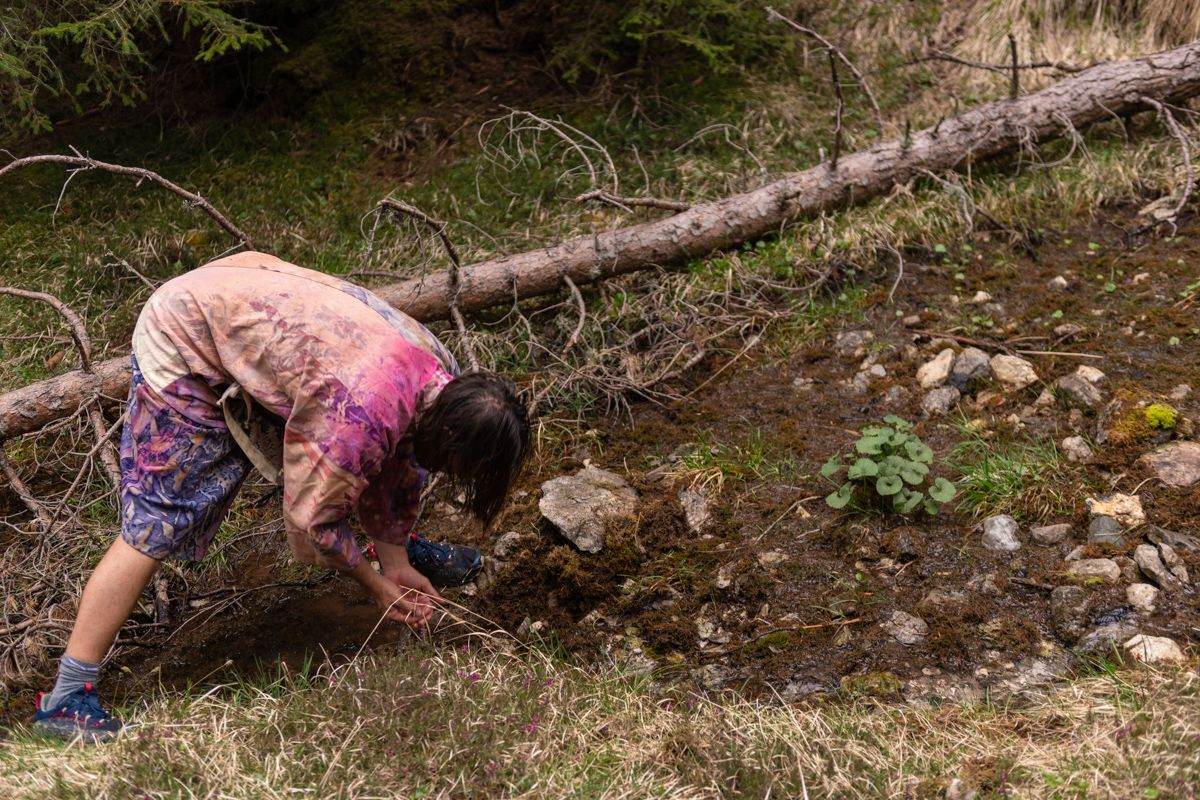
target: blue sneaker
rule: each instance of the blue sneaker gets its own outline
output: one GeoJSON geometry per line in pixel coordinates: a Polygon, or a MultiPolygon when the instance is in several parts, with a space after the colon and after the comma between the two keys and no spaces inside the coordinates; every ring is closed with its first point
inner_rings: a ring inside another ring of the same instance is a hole
{"type": "Polygon", "coordinates": [[[407,545],[407,551],[410,564],[436,587],[459,586],[472,580],[483,568],[482,554],[479,550],[461,545],[435,543],[417,536],[411,536],[407,545]]]}
{"type": "Polygon", "coordinates": [[[102,707],[97,693],[90,683],[70,694],[57,708],[42,709],[44,693],[37,694],[37,709],[31,725],[35,731],[66,740],[80,739],[88,743],[104,742],[116,737],[124,728],[123,723],[111,715],[102,707]]]}

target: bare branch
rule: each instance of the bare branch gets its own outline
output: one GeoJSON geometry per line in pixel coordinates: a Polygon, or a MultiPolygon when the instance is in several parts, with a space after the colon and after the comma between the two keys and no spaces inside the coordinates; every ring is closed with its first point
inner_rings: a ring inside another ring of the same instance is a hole
{"type": "Polygon", "coordinates": [[[586,321],[586,307],[584,299],[581,292],[572,279],[568,276],[564,275],[563,280],[571,292],[577,304],[579,312],[579,319],[576,326],[567,340],[562,350],[564,356],[577,342],[586,321]]]}
{"type": "Polygon", "coordinates": [[[574,199],[580,203],[592,201],[610,204],[628,211],[633,207],[648,207],[677,213],[689,210],[692,206],[685,202],[669,200],[651,197],[618,197],[606,191],[597,189],[581,194],[574,199]]]}
{"type": "Polygon", "coordinates": [[[989,71],[1003,75],[1009,74],[1011,70],[1053,69],[1068,74],[1078,73],[1104,62],[1096,62],[1086,65],[1074,65],[1062,62],[1043,61],[1002,65],[969,60],[944,51],[934,49],[929,54],[912,59],[899,65],[903,67],[934,61],[943,61],[977,69],[989,71]]]}
{"type": "Polygon", "coordinates": [[[1180,145],[1185,173],[1185,184],[1179,201],[1169,216],[1164,219],[1173,225],[1191,197],[1195,184],[1191,158],[1190,145],[1187,137],[1169,109],[1164,106],[1162,102],[1144,95],[1139,100],[1155,109],[1160,119],[1168,130],[1180,145]]]}
{"type": "Polygon", "coordinates": [[[48,530],[52,520],[51,516],[41,503],[36,500],[20,476],[13,467],[2,447],[0,447],[0,470],[8,480],[9,484],[24,504],[38,519],[48,530]]]}
{"type": "Polygon", "coordinates": [[[836,171],[842,144],[843,129],[842,122],[844,103],[834,56],[831,50],[829,54],[829,62],[831,73],[831,78],[837,101],[835,108],[834,121],[835,121],[834,138],[830,168],[831,171],[836,171]]]}
{"type": "Polygon", "coordinates": [[[218,225],[237,239],[247,248],[253,248],[252,239],[200,195],[186,190],[156,173],[143,168],[129,167],[104,162],[79,154],[73,156],[67,155],[48,154],[18,158],[0,168],[0,178],[21,167],[44,163],[60,164],[74,168],[72,176],[78,171],[97,170],[136,178],[138,181],[147,180],[164,188],[178,196],[194,207],[198,207],[216,221],[218,225]]]}
{"type": "Polygon", "coordinates": [[[76,312],[60,300],[52,295],[46,293],[24,290],[12,287],[0,286],[0,294],[43,302],[54,308],[64,319],[67,323],[74,341],[80,354],[82,369],[86,372],[92,372],[92,344],[83,321],[76,312]]]}
{"type": "Polygon", "coordinates": [[[1010,50],[1011,62],[1010,99],[1014,100],[1018,98],[1020,91],[1018,53],[1016,37],[1010,32],[1007,35],[1010,50]]]}
{"type": "Polygon", "coordinates": [[[876,117],[877,123],[877,137],[882,136],[884,124],[880,107],[864,76],[842,50],[816,31],[802,26],[768,6],[766,10],[770,18],[784,23],[801,33],[816,39],[826,49],[846,66],[862,89],[876,117]]]}

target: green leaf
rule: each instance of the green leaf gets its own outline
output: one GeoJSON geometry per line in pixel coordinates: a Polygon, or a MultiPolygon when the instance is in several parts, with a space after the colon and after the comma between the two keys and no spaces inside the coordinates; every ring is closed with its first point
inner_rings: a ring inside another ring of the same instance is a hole
{"type": "Polygon", "coordinates": [[[899,513],[906,514],[914,510],[925,498],[921,492],[908,491],[903,495],[899,495],[893,500],[894,506],[899,513]]]}
{"type": "Polygon", "coordinates": [[[847,482],[841,486],[838,490],[828,495],[825,499],[827,504],[834,509],[841,509],[848,505],[852,497],[853,489],[853,485],[847,482]]]}
{"type": "Polygon", "coordinates": [[[937,505],[933,500],[926,498],[924,501],[924,509],[926,513],[932,516],[937,514],[939,509],[937,505]]]}
{"type": "Polygon", "coordinates": [[[899,469],[899,476],[907,483],[911,485],[917,485],[921,483],[928,473],[928,467],[918,462],[912,461],[906,463],[899,469]]]}
{"type": "Polygon", "coordinates": [[[886,440],[879,438],[867,436],[860,439],[855,443],[855,450],[859,453],[865,455],[879,455],[882,451],[882,446],[886,440]]]}
{"type": "Polygon", "coordinates": [[[876,489],[879,495],[884,496],[889,496],[897,494],[903,487],[903,482],[898,476],[881,476],[876,483],[876,489]]]}
{"type": "Polygon", "coordinates": [[[945,503],[952,499],[956,494],[956,490],[953,484],[943,477],[938,477],[929,490],[929,494],[932,499],[940,503],[945,503]]]}
{"type": "Polygon", "coordinates": [[[840,456],[835,454],[821,467],[820,472],[821,476],[827,478],[831,478],[842,468],[843,464],[840,456]]]}
{"type": "Polygon", "coordinates": [[[879,465],[874,461],[867,458],[859,458],[854,464],[850,466],[847,472],[847,477],[852,480],[867,477],[876,477],[879,473],[879,465]]]}
{"type": "Polygon", "coordinates": [[[931,449],[918,439],[914,437],[904,445],[904,450],[911,460],[927,465],[932,463],[933,457],[933,453],[931,449]]]}
{"type": "Polygon", "coordinates": [[[894,415],[888,415],[884,417],[882,421],[900,431],[907,431],[911,429],[912,425],[904,419],[894,415]]]}

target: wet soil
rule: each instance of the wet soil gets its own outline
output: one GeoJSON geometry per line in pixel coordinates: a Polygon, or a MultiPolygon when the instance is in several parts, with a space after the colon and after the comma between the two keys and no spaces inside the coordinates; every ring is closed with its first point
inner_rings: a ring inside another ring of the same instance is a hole
{"type": "MultiPolygon", "coordinates": [[[[1184,382],[1200,390],[1200,352],[1195,309],[1179,296],[1196,279],[1200,226],[1129,241],[1124,233],[1138,221],[1120,210],[1103,220],[1044,238],[1035,261],[999,241],[947,246],[948,253],[909,254],[909,272],[891,305],[886,302],[890,279],[871,289],[860,319],[838,319],[823,339],[796,344],[778,340],[707,382],[724,361],[717,357],[687,377],[696,395],[675,405],[636,404],[629,420],[589,420],[590,435],[542,453],[531,466],[493,535],[515,530],[523,539],[504,561],[494,559],[477,587],[446,592],[484,626],[530,635],[583,661],[617,661],[667,680],[792,698],[838,691],[893,696],[928,692],[947,700],[1021,688],[1061,674],[1077,663],[1056,634],[1049,607],[1050,588],[1067,583],[1064,556],[1087,538],[1084,497],[1137,488],[1151,523],[1194,535],[1200,527],[1200,488],[1171,489],[1154,480],[1135,460],[1169,434],[1129,435],[1100,448],[1095,462],[1032,481],[1008,506],[1022,523],[1022,550],[999,554],[981,547],[979,519],[952,507],[934,518],[835,512],[821,499],[833,488],[816,474],[828,456],[851,448],[858,427],[892,413],[917,422],[916,431],[936,452],[934,474],[959,477],[944,459],[964,435],[958,424],[975,419],[995,444],[1096,436],[1112,422],[1092,413],[1073,413],[1060,402],[1037,410],[1031,405],[1043,387],[1084,363],[1106,372],[1105,399],[1125,394],[1162,399],[1184,382]],[[914,328],[1014,348],[1100,356],[1030,355],[1043,382],[1016,394],[981,385],[946,417],[926,418],[915,370],[949,343],[914,328]],[[581,554],[539,517],[540,483],[581,468],[586,462],[626,475],[640,495],[637,520],[611,528],[601,554],[581,554]],[[686,524],[678,493],[704,477],[660,469],[687,448],[710,447],[737,455],[721,488],[709,481],[712,520],[698,532],[686,524]],[[904,646],[882,626],[898,611],[921,616],[929,627],[923,641],[904,646]],[[1075,529],[1064,544],[1046,548],[1029,542],[1029,525],[1070,522],[1075,529]],[[875,339],[861,353],[838,355],[832,342],[844,330],[871,330],[875,339]],[[851,383],[863,359],[872,354],[888,373],[858,392],[851,383]],[[1067,321],[1083,326],[1069,341],[1052,330],[1067,321]],[[967,303],[979,289],[991,293],[995,307],[967,303]],[[1057,275],[1068,279],[1066,291],[1047,288],[1057,275]]],[[[331,579],[313,588],[263,589],[119,658],[135,677],[122,679],[125,692],[218,679],[228,671],[273,673],[280,660],[295,669],[311,656],[345,657],[361,648],[401,646],[408,634],[391,624],[376,627],[376,611],[346,580],[331,579]]],[[[1196,594],[1162,592],[1155,613],[1137,618],[1139,630],[1194,645],[1200,633],[1196,594]]],[[[282,542],[260,538],[243,558],[254,566],[231,579],[240,586],[290,580],[282,542]]],[[[426,515],[424,535],[474,543],[490,552],[493,540],[440,503],[426,515]]],[[[1130,616],[1123,582],[1085,586],[1089,620],[1097,623],[1130,616]]],[[[1170,402],[1185,419],[1197,417],[1200,405],[1196,392],[1170,402]]],[[[1106,548],[1107,555],[1129,555],[1142,538],[1134,533],[1124,548],[1106,548]]],[[[1180,552],[1193,575],[1200,575],[1199,554],[1180,552]]],[[[462,626],[450,626],[435,637],[461,636],[462,626]]]]}

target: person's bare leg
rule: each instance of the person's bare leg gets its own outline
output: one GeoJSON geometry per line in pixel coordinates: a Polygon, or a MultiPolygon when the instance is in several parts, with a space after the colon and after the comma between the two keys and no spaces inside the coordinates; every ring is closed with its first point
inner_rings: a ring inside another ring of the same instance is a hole
{"type": "Polygon", "coordinates": [[[77,617],[64,654],[84,662],[100,663],[109,650],[121,627],[129,617],[140,595],[158,568],[160,562],[137,551],[118,536],[98,565],[86,585],[81,597],[77,617]]]}

